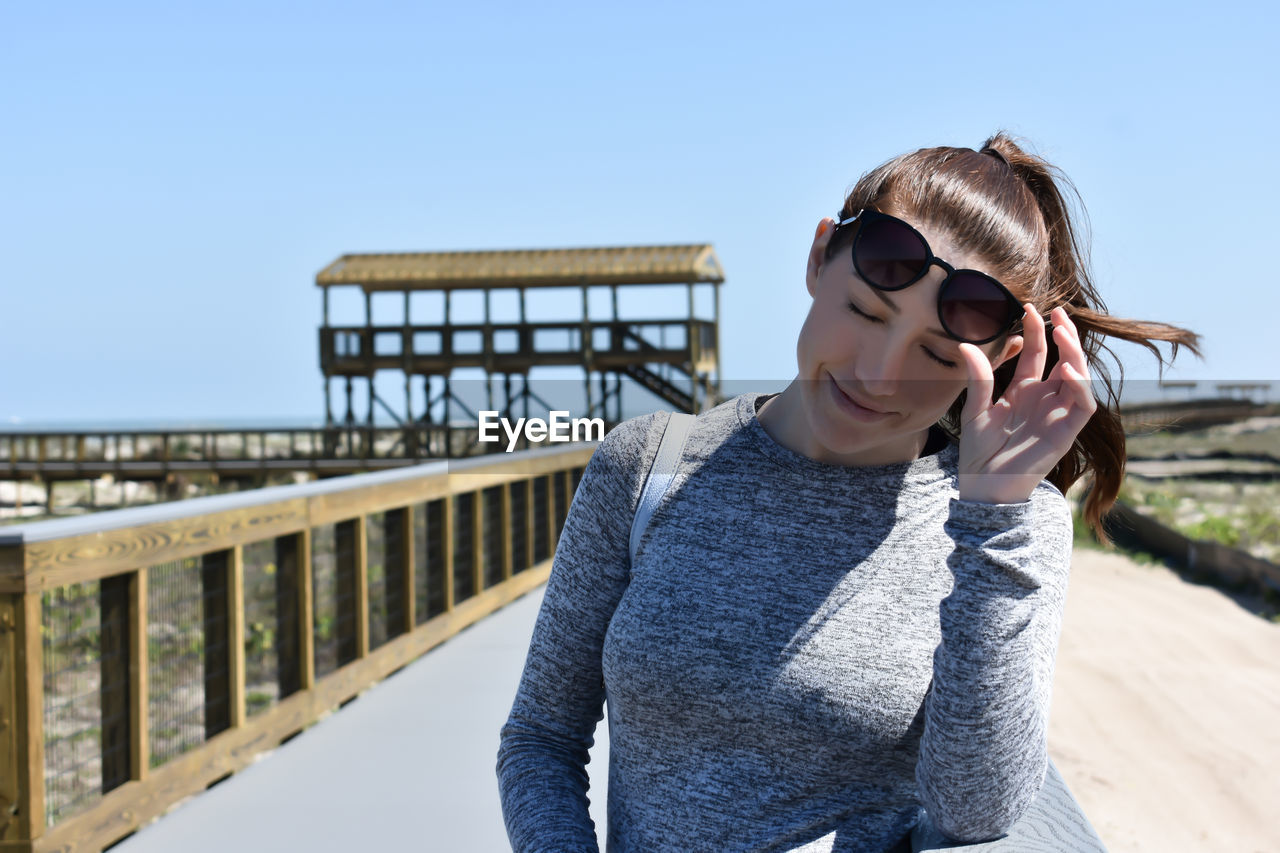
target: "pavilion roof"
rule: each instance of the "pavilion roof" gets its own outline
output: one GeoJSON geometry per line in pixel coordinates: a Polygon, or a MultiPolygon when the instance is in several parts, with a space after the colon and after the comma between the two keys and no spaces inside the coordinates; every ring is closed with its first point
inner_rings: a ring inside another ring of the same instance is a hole
{"type": "Polygon", "coordinates": [[[395,253],[345,254],[316,274],[316,286],[360,285],[365,291],[478,289],[508,287],[545,287],[611,284],[722,283],[725,275],[711,244],[689,244],[583,248],[395,253]]]}

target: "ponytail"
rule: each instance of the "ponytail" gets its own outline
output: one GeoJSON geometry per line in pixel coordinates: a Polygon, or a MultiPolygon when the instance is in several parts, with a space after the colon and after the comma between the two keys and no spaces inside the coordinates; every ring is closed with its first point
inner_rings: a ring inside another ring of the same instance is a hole
{"type": "MultiPolygon", "coordinates": [[[[1068,189],[1078,204],[1081,200],[1074,186],[1061,172],[1042,159],[1021,149],[1004,132],[987,139],[980,151],[1002,161],[1033,195],[1048,235],[1048,276],[1034,290],[1032,301],[1044,311],[1063,304],[1077,329],[1093,378],[1097,408],[1068,451],[1046,478],[1064,493],[1081,477],[1089,473],[1091,484],[1083,508],[1084,518],[1102,542],[1109,543],[1101,520],[1116,500],[1125,474],[1125,436],[1118,410],[1119,387],[1123,382],[1123,367],[1113,351],[1103,343],[1105,337],[1116,338],[1140,345],[1152,353],[1162,368],[1173,361],[1182,345],[1199,357],[1199,335],[1182,328],[1162,323],[1121,318],[1110,315],[1089,276],[1087,250],[1071,220],[1068,207],[1060,188],[1068,189]],[[1105,352],[1119,369],[1119,382],[1114,382],[1100,354],[1105,352]],[[1170,344],[1169,358],[1165,360],[1156,342],[1170,344]]],[[[1016,357],[996,370],[996,398],[1006,389],[1016,369],[1016,357]]],[[[1057,347],[1050,335],[1045,376],[1058,361],[1057,347]]]]}

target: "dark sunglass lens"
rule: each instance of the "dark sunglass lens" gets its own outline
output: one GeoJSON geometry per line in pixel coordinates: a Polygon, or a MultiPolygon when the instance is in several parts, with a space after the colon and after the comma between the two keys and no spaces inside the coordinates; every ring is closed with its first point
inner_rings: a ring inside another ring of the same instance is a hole
{"type": "Polygon", "coordinates": [[[982,342],[994,338],[1009,327],[1012,309],[1008,298],[997,283],[983,276],[961,273],[951,277],[939,298],[940,316],[945,329],[951,334],[963,341],[982,342]]]}
{"type": "Polygon", "coordinates": [[[927,248],[916,234],[899,223],[886,220],[874,220],[862,224],[854,246],[854,253],[857,270],[868,283],[886,289],[895,289],[903,287],[915,280],[922,274],[927,258],[927,248]]]}

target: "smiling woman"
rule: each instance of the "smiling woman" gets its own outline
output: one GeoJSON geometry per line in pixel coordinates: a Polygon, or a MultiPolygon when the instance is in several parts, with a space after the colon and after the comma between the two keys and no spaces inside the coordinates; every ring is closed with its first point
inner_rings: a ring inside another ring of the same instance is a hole
{"type": "Polygon", "coordinates": [[[1196,347],[1196,336],[1180,328],[1109,317],[1091,286],[1052,167],[998,134],[980,149],[930,148],[897,158],[860,179],[837,217],[820,220],[807,259],[804,282],[812,304],[797,343],[798,375],[781,394],[747,393],[699,414],[675,456],[676,470],[632,550],[632,521],[668,425],[666,412],[634,418],[609,433],[591,458],[569,512],[515,702],[501,736],[497,770],[509,837],[516,851],[595,850],[585,766],[595,726],[607,706],[610,736],[609,850],[902,851],[923,814],[950,839],[973,842],[999,837],[1025,814],[1046,780],[1049,700],[1074,533],[1064,490],[1084,473],[1094,480],[1086,514],[1095,524],[1114,497],[1123,463],[1123,439],[1108,383],[1092,388],[1103,335],[1196,347]]]}

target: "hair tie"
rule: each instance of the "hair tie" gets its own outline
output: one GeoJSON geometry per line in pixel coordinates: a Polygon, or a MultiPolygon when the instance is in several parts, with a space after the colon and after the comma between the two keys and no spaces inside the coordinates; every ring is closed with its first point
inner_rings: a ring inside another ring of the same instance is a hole
{"type": "Polygon", "coordinates": [[[1012,169],[1012,165],[1002,153],[993,147],[988,146],[983,148],[979,153],[989,155],[995,158],[1011,169],[1012,169]]]}

